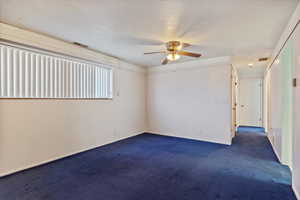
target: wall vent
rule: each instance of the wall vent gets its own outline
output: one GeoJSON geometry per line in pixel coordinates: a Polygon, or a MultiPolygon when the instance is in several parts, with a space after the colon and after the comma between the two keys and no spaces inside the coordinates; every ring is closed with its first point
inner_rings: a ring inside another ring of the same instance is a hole
{"type": "Polygon", "coordinates": [[[88,48],[88,45],[82,44],[78,42],[73,42],[73,44],[74,44],[81,47],[86,48],[88,48]]]}
{"type": "Polygon", "coordinates": [[[261,57],[263,58],[259,58],[258,61],[261,62],[266,61],[270,58],[266,57],[261,57]]]}

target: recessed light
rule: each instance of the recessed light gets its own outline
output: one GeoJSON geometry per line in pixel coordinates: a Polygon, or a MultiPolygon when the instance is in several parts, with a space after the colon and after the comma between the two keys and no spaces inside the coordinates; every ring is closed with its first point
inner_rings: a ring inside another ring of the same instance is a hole
{"type": "Polygon", "coordinates": [[[253,63],[249,63],[248,65],[249,67],[253,67],[253,63]]]}

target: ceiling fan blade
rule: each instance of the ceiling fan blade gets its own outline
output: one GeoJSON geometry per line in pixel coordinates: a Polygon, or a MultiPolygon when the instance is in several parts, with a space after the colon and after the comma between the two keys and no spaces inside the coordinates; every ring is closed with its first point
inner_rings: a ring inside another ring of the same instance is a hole
{"type": "Polygon", "coordinates": [[[167,64],[169,60],[166,58],[162,61],[162,65],[166,65],[167,64]]]}
{"type": "Polygon", "coordinates": [[[164,51],[161,51],[157,52],[151,52],[143,53],[146,55],[151,54],[164,53],[166,52],[164,51]]]}
{"type": "Polygon", "coordinates": [[[180,52],[176,52],[180,55],[194,57],[198,57],[203,56],[201,54],[193,53],[185,51],[178,51],[180,52]]]}

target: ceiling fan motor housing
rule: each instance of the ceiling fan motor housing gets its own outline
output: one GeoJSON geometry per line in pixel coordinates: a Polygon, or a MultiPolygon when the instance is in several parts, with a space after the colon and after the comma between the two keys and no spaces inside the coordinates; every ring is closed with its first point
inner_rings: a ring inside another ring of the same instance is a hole
{"type": "Polygon", "coordinates": [[[166,45],[168,51],[172,52],[176,52],[178,49],[178,47],[182,44],[178,41],[169,41],[171,42],[167,42],[166,45]]]}
{"type": "Polygon", "coordinates": [[[146,54],[164,53],[166,54],[166,58],[162,61],[162,65],[168,64],[169,61],[174,61],[180,58],[180,56],[186,56],[193,57],[197,58],[201,56],[201,54],[189,52],[187,51],[182,51],[182,48],[188,47],[191,46],[191,45],[187,43],[183,43],[179,41],[170,41],[166,43],[166,47],[167,51],[163,51],[155,52],[143,53],[146,54]]]}

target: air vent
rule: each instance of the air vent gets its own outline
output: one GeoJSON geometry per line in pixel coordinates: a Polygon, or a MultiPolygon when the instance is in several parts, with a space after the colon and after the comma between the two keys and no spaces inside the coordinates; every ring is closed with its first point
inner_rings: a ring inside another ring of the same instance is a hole
{"type": "Polygon", "coordinates": [[[86,48],[88,48],[88,46],[77,42],[73,42],[73,44],[86,48]]]}
{"type": "Polygon", "coordinates": [[[259,58],[258,61],[261,62],[266,61],[270,58],[266,57],[262,57],[264,58],[259,58]]]}

